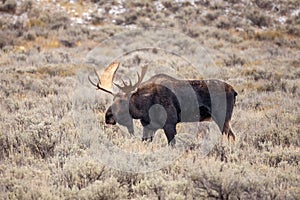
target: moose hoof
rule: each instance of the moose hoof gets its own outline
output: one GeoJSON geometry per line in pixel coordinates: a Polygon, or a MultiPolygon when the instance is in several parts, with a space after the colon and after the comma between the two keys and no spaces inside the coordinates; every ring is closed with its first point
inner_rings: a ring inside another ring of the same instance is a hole
{"type": "Polygon", "coordinates": [[[169,143],[169,144],[171,147],[175,147],[176,141],[174,137],[169,143]]]}
{"type": "Polygon", "coordinates": [[[142,141],[152,142],[153,141],[153,137],[151,136],[152,137],[142,138],[142,141]]]}

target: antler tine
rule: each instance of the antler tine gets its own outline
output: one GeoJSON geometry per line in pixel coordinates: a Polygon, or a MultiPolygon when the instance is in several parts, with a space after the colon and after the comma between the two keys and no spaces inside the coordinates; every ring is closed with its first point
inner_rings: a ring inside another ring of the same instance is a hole
{"type": "Polygon", "coordinates": [[[123,84],[123,86],[118,85],[117,83],[114,83],[115,87],[116,86],[125,93],[129,93],[135,89],[136,88],[133,88],[131,80],[129,78],[129,84],[125,84],[127,83],[122,79],[121,80],[123,84]]]}
{"type": "Polygon", "coordinates": [[[140,74],[137,72],[136,71],[138,78],[137,82],[138,84],[141,80],[140,79],[140,74]]]}
{"type": "Polygon", "coordinates": [[[99,86],[101,83],[99,76],[95,68],[94,67],[94,72],[97,76],[98,80],[98,83],[97,84],[92,81],[90,77],[89,75],[88,78],[88,79],[90,83],[98,89],[100,89],[100,86],[99,86]]]}
{"type": "Polygon", "coordinates": [[[132,82],[130,78],[129,81],[129,86],[132,86],[132,82]]]}
{"type": "Polygon", "coordinates": [[[116,86],[121,90],[124,88],[116,83],[113,84],[116,86]]]}
{"type": "Polygon", "coordinates": [[[129,84],[127,84],[122,78],[121,80],[123,84],[123,86],[132,86],[132,82],[130,78],[129,80],[129,84]]]}
{"type": "Polygon", "coordinates": [[[137,72],[138,77],[138,81],[137,82],[134,86],[135,87],[139,86],[143,79],[147,71],[148,65],[147,65],[143,67],[142,68],[141,75],[137,72]]]}
{"type": "Polygon", "coordinates": [[[98,89],[98,85],[93,82],[90,78],[90,76],[88,76],[88,79],[90,83],[98,89]]]}
{"type": "Polygon", "coordinates": [[[121,79],[123,84],[126,85],[125,81],[122,79],[121,79]]]}
{"type": "Polygon", "coordinates": [[[146,73],[147,69],[148,66],[146,66],[142,67],[142,69],[141,75],[137,72],[138,79],[137,84],[136,82],[133,86],[132,83],[132,82],[129,78],[129,84],[126,84],[124,80],[122,78],[123,86],[121,86],[115,83],[113,84],[115,85],[121,90],[125,93],[129,93],[135,90],[141,83],[146,73]]]}
{"type": "Polygon", "coordinates": [[[101,82],[100,77],[95,68],[94,67],[94,72],[96,75],[98,79],[98,84],[96,85],[101,85],[101,82]]]}

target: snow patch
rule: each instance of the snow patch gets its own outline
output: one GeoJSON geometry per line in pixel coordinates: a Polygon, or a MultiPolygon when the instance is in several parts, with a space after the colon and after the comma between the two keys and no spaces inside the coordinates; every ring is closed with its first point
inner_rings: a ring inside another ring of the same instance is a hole
{"type": "Polygon", "coordinates": [[[284,24],[286,22],[287,18],[288,17],[282,16],[281,16],[276,20],[282,24],[284,24]]]}
{"type": "Polygon", "coordinates": [[[155,1],[154,4],[155,7],[157,11],[162,11],[164,8],[163,4],[159,1],[155,1]]]}
{"type": "Polygon", "coordinates": [[[80,24],[85,24],[85,22],[82,18],[78,17],[72,17],[70,18],[73,23],[80,24]]]}
{"type": "Polygon", "coordinates": [[[122,5],[118,5],[116,6],[112,6],[110,10],[109,9],[109,14],[113,15],[117,15],[122,14],[126,12],[126,10],[122,5]]]}
{"type": "Polygon", "coordinates": [[[297,16],[300,12],[300,8],[298,9],[297,9],[293,11],[292,10],[291,16],[297,16]]]}

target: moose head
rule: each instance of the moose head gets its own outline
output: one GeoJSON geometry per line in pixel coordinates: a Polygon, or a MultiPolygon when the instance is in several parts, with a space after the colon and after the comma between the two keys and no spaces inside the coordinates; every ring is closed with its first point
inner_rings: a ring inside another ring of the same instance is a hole
{"type": "Polygon", "coordinates": [[[132,111],[131,107],[130,98],[133,92],[138,88],[142,81],[145,75],[147,70],[147,66],[142,67],[141,75],[137,72],[138,80],[134,85],[130,79],[127,85],[124,80],[122,80],[123,86],[113,82],[115,74],[119,67],[120,63],[115,61],[108,66],[100,76],[94,68],[94,72],[97,77],[98,81],[97,83],[93,82],[89,76],[88,78],[91,84],[95,86],[97,90],[101,90],[112,95],[113,97],[113,103],[107,110],[105,116],[105,120],[106,124],[114,125],[117,123],[126,127],[131,135],[135,134],[134,133],[133,124],[132,111]],[[118,93],[114,93],[112,90],[113,83],[120,90],[118,93]]]}

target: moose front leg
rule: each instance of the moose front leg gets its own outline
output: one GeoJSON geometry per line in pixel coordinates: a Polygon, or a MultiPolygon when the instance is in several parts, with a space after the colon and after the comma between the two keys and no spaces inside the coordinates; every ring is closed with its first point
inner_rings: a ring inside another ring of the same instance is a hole
{"type": "Polygon", "coordinates": [[[127,129],[131,136],[134,136],[134,131],[133,126],[127,126],[127,129]]]}
{"type": "Polygon", "coordinates": [[[163,128],[168,141],[168,144],[172,146],[174,146],[176,142],[175,137],[176,133],[177,135],[176,128],[176,124],[166,124],[163,128]]]}
{"type": "Polygon", "coordinates": [[[135,136],[134,135],[133,120],[131,118],[127,123],[126,125],[127,129],[131,136],[135,136]]]}
{"type": "Polygon", "coordinates": [[[155,131],[146,127],[144,127],[143,130],[143,134],[142,141],[148,141],[152,142],[154,135],[155,131]]]}

